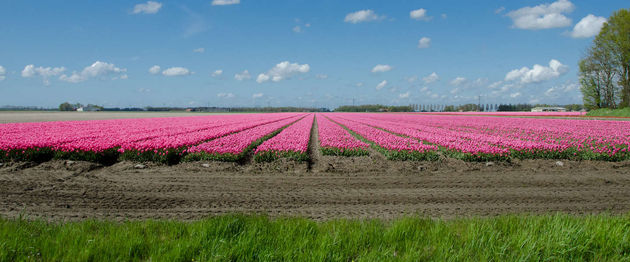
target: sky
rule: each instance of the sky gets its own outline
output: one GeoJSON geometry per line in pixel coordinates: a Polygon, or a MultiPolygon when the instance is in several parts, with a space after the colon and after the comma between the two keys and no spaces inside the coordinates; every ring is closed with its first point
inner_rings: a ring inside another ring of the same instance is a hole
{"type": "Polygon", "coordinates": [[[293,106],[334,108],[340,105],[381,103],[390,105],[433,104],[455,105],[469,103],[536,103],[559,104],[581,103],[578,78],[578,63],[605,21],[616,10],[629,7],[627,0],[587,1],[556,0],[490,1],[323,0],[319,1],[293,0],[263,1],[259,0],[121,1],[72,0],[56,1],[1,0],[0,5],[0,105],[55,107],[64,102],[102,105],[106,107],[183,106],[293,106]]]}

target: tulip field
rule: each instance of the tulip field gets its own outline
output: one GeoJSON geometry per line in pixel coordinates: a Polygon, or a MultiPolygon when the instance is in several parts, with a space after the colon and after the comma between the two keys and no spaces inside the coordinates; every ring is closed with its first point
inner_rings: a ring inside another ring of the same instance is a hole
{"type": "Polygon", "coordinates": [[[172,164],[185,161],[212,160],[242,162],[250,155],[258,162],[272,161],[279,158],[285,158],[301,161],[309,160],[309,146],[312,142],[311,133],[316,131],[319,138],[315,146],[323,155],[338,156],[367,156],[371,154],[381,154],[392,160],[437,160],[441,157],[448,157],[470,161],[508,161],[513,158],[526,159],[559,159],[616,161],[630,159],[630,121],[616,121],[538,118],[520,118],[483,116],[416,114],[319,113],[271,113],[267,114],[243,114],[182,117],[24,123],[0,124],[0,161],[44,161],[55,158],[59,159],[82,160],[111,164],[121,160],[158,162],[172,164]]]}

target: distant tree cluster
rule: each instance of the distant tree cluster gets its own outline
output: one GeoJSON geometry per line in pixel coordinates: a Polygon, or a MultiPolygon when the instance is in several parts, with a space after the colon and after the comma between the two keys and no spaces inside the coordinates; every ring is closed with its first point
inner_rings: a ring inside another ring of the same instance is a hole
{"type": "Polygon", "coordinates": [[[353,106],[347,105],[338,107],[333,111],[338,112],[413,112],[413,106],[388,106],[377,104],[371,105],[361,105],[353,106]]]}
{"type": "Polygon", "coordinates": [[[62,111],[76,111],[76,109],[77,109],[83,106],[83,105],[79,103],[73,104],[68,103],[70,102],[65,102],[59,105],[59,110],[62,111]]]}
{"type": "Polygon", "coordinates": [[[82,105],[84,104],[78,103],[72,104],[68,102],[65,102],[59,105],[59,111],[75,111],[80,108],[84,107],[93,109],[101,111],[104,109],[102,106],[92,104],[88,104],[87,106],[82,105]]]}
{"type": "Polygon", "coordinates": [[[513,104],[515,105],[509,104],[500,104],[498,107],[497,111],[503,112],[507,112],[526,111],[531,111],[531,110],[534,106],[530,104],[513,104]]]}
{"type": "Polygon", "coordinates": [[[568,111],[580,111],[585,108],[584,107],[583,105],[579,104],[560,105],[554,104],[534,104],[536,105],[528,104],[500,104],[497,111],[504,112],[528,111],[531,111],[532,108],[537,107],[562,107],[566,109],[568,111]]]}
{"type": "Polygon", "coordinates": [[[579,76],[584,105],[587,109],[610,108],[621,108],[630,107],[630,11],[626,9],[622,9],[613,13],[606,23],[605,22],[600,32],[595,38],[585,57],[579,63],[579,67],[580,71],[579,76]]]}
{"type": "Polygon", "coordinates": [[[314,108],[292,107],[236,107],[234,108],[229,108],[230,113],[231,112],[327,112],[330,111],[326,108],[314,108]]]}

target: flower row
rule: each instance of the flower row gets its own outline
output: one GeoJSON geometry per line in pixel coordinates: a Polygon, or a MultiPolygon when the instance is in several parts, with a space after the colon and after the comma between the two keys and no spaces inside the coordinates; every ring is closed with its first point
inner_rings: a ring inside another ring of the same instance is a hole
{"type": "Polygon", "coordinates": [[[279,157],[286,157],[297,160],[307,160],[308,158],[307,151],[310,139],[311,130],[314,120],[314,114],[309,114],[309,115],[283,130],[277,135],[258,146],[255,151],[255,157],[257,161],[271,161],[276,159],[279,157]]]}

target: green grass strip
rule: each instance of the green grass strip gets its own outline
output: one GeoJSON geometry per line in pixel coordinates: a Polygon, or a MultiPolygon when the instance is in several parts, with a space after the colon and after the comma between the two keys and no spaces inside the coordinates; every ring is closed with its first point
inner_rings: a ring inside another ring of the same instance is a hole
{"type": "Polygon", "coordinates": [[[337,220],[320,222],[299,218],[272,219],[260,216],[227,215],[191,222],[153,220],[126,222],[92,221],[57,223],[16,219],[0,219],[0,261],[259,261],[510,261],[630,261],[630,215],[616,216],[603,215],[579,217],[561,214],[538,216],[514,215],[486,218],[472,218],[449,220],[434,220],[415,217],[404,218],[386,222],[379,220],[337,220]]]}
{"type": "Polygon", "coordinates": [[[626,108],[620,109],[608,109],[606,108],[594,110],[589,111],[586,115],[586,116],[593,117],[601,116],[610,117],[630,117],[630,107],[626,108]]]}

